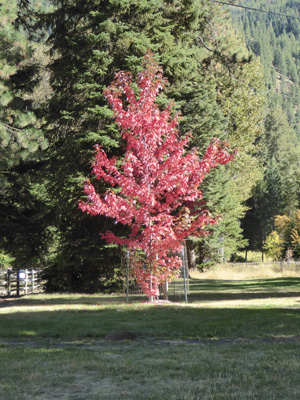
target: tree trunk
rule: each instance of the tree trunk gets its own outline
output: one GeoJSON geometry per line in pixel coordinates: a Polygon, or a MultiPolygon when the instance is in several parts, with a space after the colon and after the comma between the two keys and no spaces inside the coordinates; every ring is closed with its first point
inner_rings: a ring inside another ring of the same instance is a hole
{"type": "Polygon", "coordinates": [[[188,271],[190,271],[192,269],[196,269],[196,258],[195,245],[193,241],[191,240],[186,240],[186,247],[187,259],[188,271]]]}
{"type": "Polygon", "coordinates": [[[168,282],[169,281],[165,280],[164,289],[164,300],[168,300],[168,282]]]}
{"type": "MultiPolygon", "coordinates": [[[[152,264],[150,261],[150,289],[152,293],[153,284],[152,277],[153,279],[152,270],[152,264]]],[[[154,297],[152,294],[150,297],[150,302],[152,303],[154,301],[154,297]]]]}

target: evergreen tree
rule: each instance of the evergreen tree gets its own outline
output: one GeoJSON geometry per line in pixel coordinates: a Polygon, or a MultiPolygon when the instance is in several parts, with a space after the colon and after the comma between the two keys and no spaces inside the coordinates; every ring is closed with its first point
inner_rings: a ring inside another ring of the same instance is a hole
{"type": "MultiPolygon", "coordinates": [[[[290,81],[299,88],[298,78],[298,74],[300,62],[299,55],[299,21],[296,19],[276,16],[272,14],[244,11],[234,12],[234,19],[236,24],[242,29],[244,29],[247,45],[256,55],[260,55],[265,74],[267,87],[268,91],[273,92],[278,91],[277,104],[281,104],[285,112],[289,108],[287,101],[289,94],[290,81]],[[276,79],[270,79],[270,72],[274,66],[278,74],[276,79]],[[259,53],[256,48],[256,44],[259,40],[262,44],[262,49],[259,53]],[[251,26],[251,35],[249,35],[249,30],[245,31],[246,26],[251,26]],[[279,85],[279,79],[281,79],[281,85],[279,85]]],[[[262,0],[257,1],[251,0],[246,0],[245,5],[256,8],[262,7],[264,11],[268,10],[293,16],[298,16],[298,7],[296,3],[286,0],[273,2],[270,4],[262,0]]]]}
{"type": "MultiPolygon", "coordinates": [[[[199,263],[209,256],[218,260],[220,253],[223,260],[229,260],[234,253],[245,245],[240,222],[246,211],[245,202],[248,198],[255,183],[261,179],[262,173],[261,163],[257,157],[256,142],[264,132],[264,126],[263,122],[265,101],[263,75],[258,58],[244,64],[239,63],[231,67],[231,75],[225,75],[215,78],[222,80],[219,84],[220,90],[219,100],[224,113],[227,117],[226,137],[232,147],[239,149],[235,162],[215,172],[214,183],[208,180],[207,201],[211,209],[222,215],[222,219],[217,226],[212,227],[213,235],[204,239],[204,243],[197,244],[202,251],[199,255],[199,263]]],[[[250,57],[237,35],[229,35],[227,30],[227,34],[232,40],[231,49],[239,49],[240,60],[250,57]]]]}
{"type": "Polygon", "coordinates": [[[31,106],[31,102],[26,96],[30,93],[35,69],[31,62],[31,52],[28,37],[21,23],[24,19],[27,1],[1,1],[0,14],[0,132],[0,247],[15,258],[15,264],[23,267],[32,266],[33,259],[37,261],[41,254],[45,241],[43,237],[43,225],[41,221],[41,215],[37,216],[41,198],[37,181],[31,173],[37,167],[41,158],[41,151],[47,147],[47,143],[40,130],[31,106]]]}
{"type": "MultiPolygon", "coordinates": [[[[299,178],[298,168],[299,152],[299,114],[298,110],[299,96],[299,80],[298,76],[300,63],[299,40],[299,21],[296,19],[276,16],[272,14],[251,12],[241,10],[234,13],[234,22],[242,28],[251,27],[251,35],[244,29],[246,42],[249,49],[256,51],[253,42],[261,40],[265,49],[272,49],[262,51],[261,61],[263,65],[265,74],[265,82],[269,109],[265,124],[265,137],[259,141],[259,155],[265,167],[265,176],[253,191],[253,197],[246,203],[254,209],[248,211],[242,224],[246,232],[246,236],[250,241],[251,249],[255,248],[254,243],[261,249],[266,236],[274,226],[272,220],[276,214],[272,216],[269,211],[276,213],[284,211],[288,213],[293,212],[298,206],[299,178]],[[266,222],[266,229],[261,229],[256,238],[252,226],[259,227],[259,221],[256,217],[266,222]],[[274,193],[275,199],[268,194],[273,192],[269,186],[275,178],[274,185],[278,184],[278,192],[274,193]],[[266,52],[273,53],[273,58],[265,56],[266,52]],[[272,203],[277,201],[277,206],[272,203]],[[265,206],[269,209],[264,211],[265,206]]],[[[245,5],[286,14],[298,16],[299,12],[297,3],[285,0],[271,2],[246,0],[245,5]]]]}
{"type": "Polygon", "coordinates": [[[278,106],[268,113],[265,122],[265,136],[260,140],[261,158],[264,162],[265,170],[264,176],[253,191],[253,197],[247,204],[250,208],[245,217],[242,224],[246,238],[250,241],[249,249],[262,249],[266,236],[270,234],[274,229],[274,220],[275,216],[284,212],[290,213],[295,211],[298,206],[298,198],[297,200],[298,186],[294,184],[299,180],[298,164],[299,156],[299,142],[293,130],[289,127],[287,119],[282,110],[278,106]],[[252,226],[256,226],[255,232],[252,226]]]}
{"type": "MultiPolygon", "coordinates": [[[[177,107],[182,109],[185,117],[183,124],[185,129],[189,129],[195,115],[194,129],[208,132],[206,142],[210,139],[213,133],[221,132],[222,122],[222,114],[216,101],[215,84],[211,77],[199,72],[202,60],[208,57],[209,52],[201,45],[199,37],[211,19],[207,2],[199,9],[194,1],[177,2],[151,1],[122,1],[117,4],[95,0],[90,2],[82,1],[73,1],[55,2],[56,11],[45,17],[52,25],[52,33],[49,42],[58,56],[52,65],[52,86],[55,93],[48,106],[48,135],[51,145],[48,150],[49,162],[46,172],[48,179],[47,190],[56,217],[55,222],[60,237],[57,257],[53,263],[55,269],[58,264],[65,274],[64,286],[59,289],[76,290],[93,290],[102,287],[114,274],[112,266],[116,264],[117,249],[107,247],[97,234],[108,229],[116,232],[119,226],[111,226],[111,222],[105,217],[94,218],[91,230],[91,219],[78,211],[76,202],[82,196],[82,180],[89,175],[89,162],[92,157],[93,147],[96,143],[103,146],[108,154],[122,155],[124,150],[118,131],[112,120],[112,112],[108,109],[102,90],[112,81],[114,73],[120,70],[140,71],[141,62],[147,49],[153,49],[171,84],[165,93],[177,102],[177,107]],[[94,273],[107,279],[95,282],[90,277],[94,273]],[[58,188],[57,181],[64,183],[58,188]]],[[[160,97],[161,105],[166,102],[165,97],[160,97]]]]}
{"type": "MultiPolygon", "coordinates": [[[[246,110],[259,89],[255,80],[259,75],[257,63],[251,63],[251,58],[235,35],[222,9],[206,0],[167,1],[163,0],[121,1],[115,3],[108,1],[58,0],[53,2],[56,10],[43,16],[43,21],[51,27],[51,33],[48,43],[56,57],[51,64],[51,81],[54,94],[45,108],[47,136],[51,143],[47,152],[48,160],[45,170],[47,192],[58,240],[57,255],[47,273],[51,277],[58,268],[64,277],[55,288],[66,290],[93,290],[105,287],[114,274],[112,266],[116,264],[117,249],[105,246],[97,233],[110,229],[118,235],[119,226],[112,226],[110,220],[100,216],[92,220],[79,212],[76,204],[81,195],[81,183],[90,174],[87,166],[92,157],[93,146],[97,143],[103,147],[108,155],[123,156],[124,146],[103,96],[103,90],[113,78],[114,73],[120,70],[128,70],[138,73],[146,50],[151,49],[154,53],[157,61],[163,68],[170,83],[164,94],[159,97],[158,102],[163,107],[170,98],[175,102],[175,107],[182,113],[181,134],[192,130],[194,137],[192,145],[198,146],[201,155],[212,137],[238,140],[239,131],[236,127],[239,113],[246,113],[248,118],[258,121],[261,117],[261,100],[258,96],[258,107],[246,110]],[[246,82],[244,92],[238,89],[248,73],[253,77],[246,82]],[[247,108],[238,110],[238,101],[247,108]],[[232,109],[229,98],[235,98],[232,109]],[[230,119],[231,110],[235,116],[230,119]],[[240,93],[235,97],[235,91],[240,93]]],[[[243,128],[244,143],[253,142],[261,130],[255,124],[243,128]]],[[[246,176],[243,172],[247,157],[240,157],[239,176],[246,182],[246,176]]],[[[250,157],[251,151],[247,148],[244,153],[250,157]]],[[[96,190],[102,192],[106,187],[100,186],[96,190]]],[[[232,203],[238,204],[240,197],[232,203]]]]}
{"type": "Polygon", "coordinates": [[[5,189],[5,177],[9,169],[23,161],[36,158],[36,150],[46,147],[47,143],[44,139],[37,125],[35,116],[32,111],[28,111],[30,105],[26,102],[24,93],[28,90],[28,83],[32,72],[32,68],[28,63],[30,56],[29,44],[25,32],[19,24],[18,19],[20,11],[18,1],[3,1],[1,5],[0,34],[0,102],[0,177],[1,187],[0,191],[5,189]]]}

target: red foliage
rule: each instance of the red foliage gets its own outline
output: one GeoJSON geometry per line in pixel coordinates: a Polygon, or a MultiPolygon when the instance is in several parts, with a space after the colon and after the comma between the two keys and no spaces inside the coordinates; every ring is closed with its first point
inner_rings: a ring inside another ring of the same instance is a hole
{"type": "Polygon", "coordinates": [[[216,224],[216,218],[212,218],[201,202],[202,193],[199,187],[206,175],[213,168],[219,164],[226,164],[233,156],[227,152],[226,145],[215,138],[200,161],[196,148],[188,152],[187,147],[191,136],[190,132],[184,137],[179,137],[178,116],[172,114],[172,104],[162,112],[155,101],[159,91],[163,90],[166,82],[162,75],[162,70],[153,59],[152,53],[148,53],[145,58],[144,71],[139,74],[137,81],[139,92],[138,97],[134,93],[130,74],[121,71],[116,76],[115,80],[104,92],[114,112],[114,116],[126,142],[126,153],[121,169],[116,168],[116,158],[109,159],[101,146],[96,146],[96,154],[92,172],[99,180],[103,179],[118,191],[111,189],[102,194],[97,194],[94,187],[89,181],[85,182],[84,191],[87,195],[87,202],[80,201],[79,208],[93,215],[101,214],[113,218],[117,222],[131,227],[131,233],[126,239],[115,236],[112,232],[107,232],[101,236],[109,242],[125,245],[132,250],[142,250],[145,255],[146,262],[137,261],[134,266],[135,275],[148,297],[157,296],[159,285],[177,275],[181,259],[171,254],[181,250],[184,239],[192,235],[198,237],[206,234],[206,225],[216,224]]]}

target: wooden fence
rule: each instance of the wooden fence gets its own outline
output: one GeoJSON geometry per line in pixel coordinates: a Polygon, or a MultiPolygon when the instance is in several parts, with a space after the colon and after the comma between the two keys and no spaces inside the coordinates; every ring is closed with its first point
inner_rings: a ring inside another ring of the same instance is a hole
{"type": "Polygon", "coordinates": [[[0,296],[18,296],[41,291],[40,271],[36,270],[24,270],[14,271],[9,269],[6,271],[0,271],[0,296]]]}

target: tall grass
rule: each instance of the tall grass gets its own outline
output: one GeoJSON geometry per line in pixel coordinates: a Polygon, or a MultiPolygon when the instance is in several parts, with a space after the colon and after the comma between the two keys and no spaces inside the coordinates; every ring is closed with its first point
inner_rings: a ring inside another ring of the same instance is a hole
{"type": "Polygon", "coordinates": [[[300,276],[300,263],[278,263],[268,262],[262,263],[234,263],[218,264],[203,272],[195,270],[190,271],[191,277],[195,279],[207,279],[230,280],[239,280],[256,279],[273,278],[296,277],[300,276]]]}

